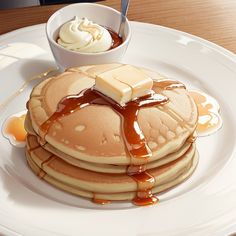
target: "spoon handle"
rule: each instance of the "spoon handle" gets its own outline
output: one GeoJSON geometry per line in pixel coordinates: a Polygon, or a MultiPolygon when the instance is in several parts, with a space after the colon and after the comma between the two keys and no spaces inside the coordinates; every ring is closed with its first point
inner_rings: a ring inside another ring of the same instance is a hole
{"type": "Polygon", "coordinates": [[[121,38],[124,34],[124,29],[126,17],[129,5],[129,2],[131,1],[127,0],[121,0],[121,21],[119,31],[118,33],[121,38]]]}

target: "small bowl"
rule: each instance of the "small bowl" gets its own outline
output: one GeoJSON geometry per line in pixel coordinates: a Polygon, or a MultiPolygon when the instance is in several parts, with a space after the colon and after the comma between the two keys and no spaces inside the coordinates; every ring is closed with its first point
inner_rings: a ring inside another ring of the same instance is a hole
{"type": "Polygon", "coordinates": [[[118,62],[120,58],[124,55],[130,40],[131,36],[131,32],[130,25],[128,19],[126,19],[124,31],[123,42],[122,44],[115,48],[104,52],[94,53],[82,53],[69,50],[59,45],[56,41],[58,37],[60,27],[66,22],[71,21],[76,15],[80,18],[85,17],[97,24],[110,28],[114,31],[118,33],[121,17],[121,13],[114,9],[109,7],[97,4],[91,3],[78,3],[69,5],[55,12],[49,19],[46,25],[46,32],[49,43],[56,62],[61,70],[71,67],[93,64],[98,64],[107,63],[118,62]]]}

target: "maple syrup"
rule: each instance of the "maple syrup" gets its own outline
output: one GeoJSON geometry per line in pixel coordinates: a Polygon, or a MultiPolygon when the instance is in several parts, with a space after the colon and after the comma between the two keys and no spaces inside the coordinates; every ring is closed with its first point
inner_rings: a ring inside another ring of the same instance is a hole
{"type": "MultiPolygon", "coordinates": [[[[41,138],[44,139],[52,124],[61,117],[68,115],[78,109],[91,105],[103,105],[111,107],[121,118],[123,135],[127,153],[132,158],[141,158],[147,160],[153,155],[147,144],[144,136],[139,126],[137,119],[138,112],[141,108],[167,104],[168,100],[167,97],[158,93],[153,92],[145,96],[141,97],[129,102],[125,106],[121,106],[110,98],[92,88],[81,91],[78,95],[71,95],[64,98],[58,103],[57,109],[40,127],[41,138]]],[[[137,192],[136,196],[133,200],[133,203],[137,205],[148,205],[156,203],[160,200],[152,194],[152,189],[155,183],[154,177],[147,172],[144,165],[132,165],[127,168],[127,175],[134,179],[137,184],[137,192]]],[[[154,81],[154,86],[163,89],[185,88],[183,84],[179,82],[171,80],[164,80],[160,81],[154,81]]],[[[93,201],[103,205],[105,200],[93,198],[93,201]]]]}
{"type": "Polygon", "coordinates": [[[50,74],[53,72],[54,72],[58,71],[54,69],[51,69],[38,75],[32,77],[25,81],[21,87],[15,92],[4,101],[1,103],[0,104],[0,111],[6,108],[9,103],[24,91],[31,82],[37,80],[44,78],[45,78],[50,74]]]}
{"type": "Polygon", "coordinates": [[[99,199],[94,197],[92,200],[94,203],[102,205],[110,204],[112,202],[109,200],[99,199]]]}
{"type": "Polygon", "coordinates": [[[218,103],[214,98],[210,96],[205,93],[198,91],[190,91],[190,94],[194,100],[196,104],[197,105],[199,118],[198,119],[198,124],[196,130],[196,131],[199,136],[204,136],[209,135],[215,132],[221,128],[222,124],[222,120],[219,111],[220,108],[218,103]]]}
{"type": "Polygon", "coordinates": [[[123,43],[123,40],[116,32],[109,28],[106,28],[110,34],[112,39],[112,44],[109,50],[113,49],[117,47],[123,43]]]}
{"type": "Polygon", "coordinates": [[[5,135],[9,136],[9,135],[13,137],[15,142],[25,142],[27,133],[25,129],[24,128],[24,123],[26,115],[27,114],[24,114],[20,116],[13,116],[6,120],[5,127],[4,131],[5,135]]]}

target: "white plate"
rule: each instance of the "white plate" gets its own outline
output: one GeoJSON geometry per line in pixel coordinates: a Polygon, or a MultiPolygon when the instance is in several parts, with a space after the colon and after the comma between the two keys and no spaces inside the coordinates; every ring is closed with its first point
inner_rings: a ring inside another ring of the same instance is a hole
{"type": "MultiPolygon", "coordinates": [[[[235,151],[236,133],[236,107],[235,103],[236,95],[236,59],[235,55],[222,48],[204,40],[185,33],[154,25],[132,22],[132,39],[123,62],[142,66],[156,70],[168,76],[182,81],[190,88],[198,88],[212,95],[219,101],[224,124],[222,129],[215,134],[208,137],[199,138],[197,144],[200,155],[200,163],[195,173],[191,178],[181,185],[167,193],[160,195],[160,204],[150,207],[135,207],[129,203],[115,203],[105,206],[96,205],[87,200],[63,192],[38,179],[27,166],[24,155],[24,150],[11,147],[7,140],[0,136],[0,222],[2,232],[8,235],[93,235],[138,235],[142,236],[171,235],[224,235],[235,230],[236,214],[236,155],[235,151]]],[[[54,67],[54,62],[47,43],[44,31],[44,25],[38,25],[11,32],[0,37],[0,98],[1,102],[13,92],[18,89],[25,79],[54,67]]],[[[12,101],[6,109],[0,112],[0,126],[7,116],[25,109],[25,105],[32,87],[30,86],[22,94],[12,101]]]]}

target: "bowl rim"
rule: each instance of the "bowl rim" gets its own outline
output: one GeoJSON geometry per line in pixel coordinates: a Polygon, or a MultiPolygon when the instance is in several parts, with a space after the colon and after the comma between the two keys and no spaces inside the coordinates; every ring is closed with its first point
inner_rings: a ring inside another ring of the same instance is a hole
{"type": "Polygon", "coordinates": [[[82,6],[80,5],[87,6],[94,6],[112,11],[114,13],[121,15],[121,13],[115,9],[111,7],[100,4],[94,3],[74,3],[61,8],[52,14],[47,21],[45,29],[46,29],[46,35],[49,42],[51,43],[60,50],[64,50],[66,52],[71,53],[75,55],[79,55],[94,56],[109,54],[110,53],[116,51],[125,46],[129,43],[131,36],[131,29],[129,21],[127,17],[125,17],[125,21],[127,25],[128,33],[126,38],[119,46],[109,50],[102,52],[91,53],[83,52],[79,52],[70,50],[65,48],[60,45],[50,36],[49,31],[49,26],[52,20],[61,12],[63,12],[63,10],[67,8],[71,8],[75,6],[82,6]]]}

